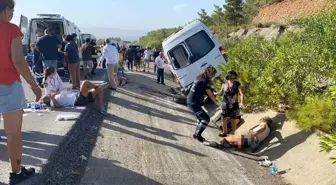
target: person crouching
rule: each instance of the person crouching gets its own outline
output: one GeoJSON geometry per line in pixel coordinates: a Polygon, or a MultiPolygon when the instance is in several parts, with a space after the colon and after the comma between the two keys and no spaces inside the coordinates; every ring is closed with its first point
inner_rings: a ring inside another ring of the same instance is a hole
{"type": "Polygon", "coordinates": [[[210,118],[208,114],[203,110],[201,101],[202,102],[203,101],[205,93],[207,94],[212,101],[216,104],[218,104],[216,99],[212,91],[211,90],[211,79],[215,76],[216,72],[215,68],[211,66],[209,66],[198,78],[193,84],[187,97],[187,106],[188,106],[190,110],[192,110],[196,117],[197,117],[198,121],[195,133],[194,132],[193,138],[202,143],[206,140],[202,136],[202,134],[208,125],[210,120],[210,118]]]}

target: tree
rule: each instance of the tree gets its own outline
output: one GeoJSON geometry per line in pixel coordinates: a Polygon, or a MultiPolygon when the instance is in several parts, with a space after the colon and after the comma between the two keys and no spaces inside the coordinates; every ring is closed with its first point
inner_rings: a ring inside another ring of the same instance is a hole
{"type": "Polygon", "coordinates": [[[213,25],[213,22],[211,18],[207,13],[205,10],[206,9],[201,9],[201,12],[198,12],[199,18],[199,20],[205,24],[205,25],[209,26],[213,25]]]}
{"type": "Polygon", "coordinates": [[[212,21],[214,26],[221,26],[226,24],[226,20],[225,13],[223,10],[223,7],[222,7],[218,5],[214,5],[214,11],[212,15],[211,16],[212,21]]]}
{"type": "Polygon", "coordinates": [[[226,4],[224,6],[225,10],[225,14],[229,24],[235,26],[236,26],[243,23],[244,14],[243,13],[243,0],[226,0],[226,4]]]}

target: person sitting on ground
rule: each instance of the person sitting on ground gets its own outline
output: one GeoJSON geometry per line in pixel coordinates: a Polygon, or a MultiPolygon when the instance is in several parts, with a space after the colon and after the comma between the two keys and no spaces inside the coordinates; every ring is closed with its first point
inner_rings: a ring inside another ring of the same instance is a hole
{"type": "Polygon", "coordinates": [[[99,112],[104,115],[108,115],[107,114],[104,108],[103,103],[104,89],[107,88],[108,84],[106,83],[101,84],[100,86],[96,85],[89,81],[84,81],[81,85],[79,94],[78,92],[73,92],[63,91],[59,93],[48,94],[43,97],[43,101],[45,104],[54,108],[58,108],[70,106],[85,106],[96,101],[95,100],[97,97],[97,103],[99,107],[99,112]]]}
{"type": "Polygon", "coordinates": [[[272,119],[268,117],[265,117],[261,119],[260,118],[259,125],[252,129],[248,132],[244,134],[242,134],[230,135],[226,137],[222,137],[219,142],[219,143],[214,142],[210,143],[210,146],[218,148],[224,148],[222,147],[228,148],[235,147],[235,146],[239,149],[246,148],[250,147],[254,152],[259,145],[262,141],[263,141],[269,136],[270,132],[270,128],[271,128],[273,123],[272,119]]]}
{"type": "Polygon", "coordinates": [[[130,82],[128,78],[126,77],[125,73],[125,69],[123,65],[121,64],[119,64],[120,67],[118,69],[118,74],[119,86],[123,85],[121,84],[126,84],[130,82]]]}
{"type": "Polygon", "coordinates": [[[44,76],[43,81],[42,83],[45,89],[45,94],[61,93],[60,92],[65,90],[64,84],[60,77],[56,72],[55,68],[51,67],[47,67],[44,71],[44,76]]]}

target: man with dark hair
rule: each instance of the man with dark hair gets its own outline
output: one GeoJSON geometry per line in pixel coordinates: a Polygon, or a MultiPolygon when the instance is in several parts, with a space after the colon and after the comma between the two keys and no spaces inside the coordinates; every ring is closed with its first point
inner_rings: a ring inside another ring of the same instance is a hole
{"type": "Polygon", "coordinates": [[[51,34],[51,30],[47,29],[45,31],[45,35],[38,40],[35,47],[36,50],[41,53],[43,66],[44,68],[49,67],[53,67],[56,69],[58,69],[58,48],[62,48],[61,42],[59,41],[57,37],[51,34]]]}
{"type": "Polygon", "coordinates": [[[85,40],[85,44],[83,44],[81,48],[83,61],[84,73],[84,79],[88,79],[87,78],[88,75],[91,79],[92,78],[91,74],[93,67],[92,56],[92,52],[94,49],[94,47],[90,44],[91,40],[92,39],[88,38],[85,40]]]}

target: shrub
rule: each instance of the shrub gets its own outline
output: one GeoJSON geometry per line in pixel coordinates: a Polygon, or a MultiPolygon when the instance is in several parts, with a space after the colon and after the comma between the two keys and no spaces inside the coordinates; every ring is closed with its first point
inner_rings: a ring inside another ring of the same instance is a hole
{"type": "MultiPolygon", "coordinates": [[[[322,148],[321,152],[323,151],[327,153],[329,153],[334,150],[335,152],[336,148],[336,132],[333,133],[329,135],[322,135],[320,139],[321,139],[320,144],[321,150],[322,148]]],[[[333,160],[333,164],[336,164],[336,157],[332,157],[329,159],[333,160]]]]}
{"type": "Polygon", "coordinates": [[[321,129],[322,131],[329,132],[335,128],[336,124],[336,111],[334,110],[335,104],[334,100],[329,97],[314,96],[305,98],[305,103],[296,105],[293,110],[288,113],[287,115],[289,119],[296,120],[296,124],[302,129],[306,131],[311,131],[315,129],[321,129]]]}

